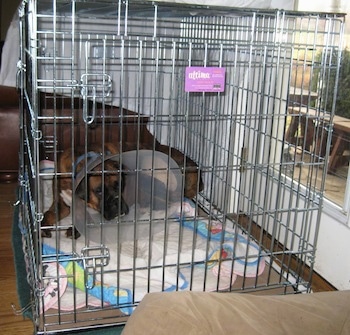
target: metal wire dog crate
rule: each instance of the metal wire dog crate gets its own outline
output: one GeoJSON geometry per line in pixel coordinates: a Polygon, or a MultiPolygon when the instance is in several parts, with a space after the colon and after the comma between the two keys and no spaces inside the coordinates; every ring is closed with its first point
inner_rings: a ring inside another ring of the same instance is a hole
{"type": "Polygon", "coordinates": [[[258,292],[268,290],[280,293],[310,292],[313,266],[330,144],[333,110],[325,110],[324,96],[335,98],[344,17],[340,15],[221,8],[134,1],[80,0],[26,0],[21,7],[21,56],[19,75],[22,98],[21,199],[21,214],[28,265],[28,280],[32,290],[33,314],[37,333],[64,332],[78,328],[91,328],[121,324],[147,292],[181,290],[258,292]],[[119,182],[115,201],[120,207],[125,191],[134,194],[127,213],[120,213],[111,221],[104,218],[108,206],[101,205],[100,213],[91,211],[92,191],[99,193],[101,204],[105,203],[111,173],[119,182]],[[45,214],[53,199],[58,199],[63,189],[70,212],[67,217],[60,217],[61,204],[53,203],[54,226],[47,225],[45,214]],[[90,177],[99,177],[103,184],[98,191],[94,190],[90,177]],[[71,181],[70,192],[59,186],[63,178],[71,181]],[[107,143],[113,143],[118,151],[110,152],[103,149],[107,143]],[[72,224],[79,229],[71,231],[73,239],[64,235],[72,224]],[[62,155],[71,170],[61,170],[62,155]],[[89,149],[94,145],[101,146],[101,151],[89,149]],[[77,194],[82,185],[86,194],[77,194]],[[143,207],[145,192],[149,202],[143,207]],[[113,170],[107,164],[115,162],[113,170]]]}

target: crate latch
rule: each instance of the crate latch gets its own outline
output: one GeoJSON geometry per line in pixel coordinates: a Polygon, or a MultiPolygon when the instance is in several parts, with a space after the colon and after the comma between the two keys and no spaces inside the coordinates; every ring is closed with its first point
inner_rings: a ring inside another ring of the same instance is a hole
{"type": "Polygon", "coordinates": [[[83,119],[85,123],[90,124],[95,120],[96,112],[96,105],[98,101],[103,102],[106,98],[110,96],[112,89],[112,80],[110,76],[106,74],[83,74],[81,77],[81,94],[83,102],[83,119]]]}
{"type": "Polygon", "coordinates": [[[82,249],[82,259],[84,271],[84,280],[86,289],[91,289],[95,286],[96,282],[96,276],[98,269],[102,270],[102,268],[108,265],[110,260],[110,253],[108,248],[104,246],[94,246],[92,247],[86,247],[82,249]]]}

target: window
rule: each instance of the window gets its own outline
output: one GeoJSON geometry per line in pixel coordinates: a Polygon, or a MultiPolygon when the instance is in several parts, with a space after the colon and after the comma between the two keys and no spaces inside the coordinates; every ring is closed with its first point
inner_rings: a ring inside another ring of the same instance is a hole
{"type": "MultiPolygon", "coordinates": [[[[340,72],[336,71],[339,60],[339,50],[330,49],[326,47],[318,48],[317,38],[315,33],[315,48],[309,49],[298,48],[293,55],[293,71],[289,96],[289,118],[286,130],[286,139],[290,143],[289,154],[296,163],[296,167],[291,174],[306,174],[303,183],[307,186],[310,178],[321,178],[318,182],[320,186],[324,181],[325,196],[333,210],[336,206],[343,214],[344,220],[349,217],[350,205],[350,174],[349,170],[350,150],[350,52],[346,49],[342,51],[340,72]],[[297,161],[305,161],[305,157],[311,161],[319,160],[321,169],[328,160],[326,179],[322,181],[322,174],[308,170],[307,164],[297,166],[297,161]],[[329,150],[326,145],[328,138],[331,142],[329,150]],[[339,83],[337,88],[335,84],[338,77],[339,83]],[[328,64],[326,72],[324,67],[324,63],[328,64]],[[333,118],[331,112],[334,108],[335,114],[333,118]]],[[[300,46],[305,39],[309,39],[311,35],[300,32],[300,46]]]]}

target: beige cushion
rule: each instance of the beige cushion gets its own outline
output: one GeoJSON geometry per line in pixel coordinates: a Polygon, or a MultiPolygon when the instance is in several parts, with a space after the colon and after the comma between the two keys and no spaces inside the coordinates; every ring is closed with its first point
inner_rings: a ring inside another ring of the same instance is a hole
{"type": "Polygon", "coordinates": [[[153,293],[146,295],[129,319],[123,331],[122,335],[153,334],[171,335],[176,334],[187,335],[202,334],[242,334],[246,335],[257,334],[294,334],[341,335],[350,334],[350,291],[337,291],[320,293],[273,296],[231,293],[176,292],[172,293],[153,293]]]}

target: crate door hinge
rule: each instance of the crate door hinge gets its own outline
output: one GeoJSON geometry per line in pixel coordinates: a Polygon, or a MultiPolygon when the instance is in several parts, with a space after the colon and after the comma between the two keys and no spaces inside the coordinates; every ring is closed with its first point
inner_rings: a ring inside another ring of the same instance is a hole
{"type": "Polygon", "coordinates": [[[110,253],[108,248],[104,246],[95,246],[91,247],[86,247],[82,249],[82,254],[81,256],[83,264],[85,285],[86,289],[91,289],[95,286],[96,282],[96,275],[98,269],[102,270],[102,268],[108,265],[110,260],[110,253]]]}
{"type": "Polygon", "coordinates": [[[111,95],[112,87],[112,81],[111,77],[107,74],[83,74],[81,77],[80,89],[80,93],[82,97],[83,105],[83,119],[85,123],[90,124],[94,122],[96,114],[96,105],[98,101],[103,101],[111,95]]]}

